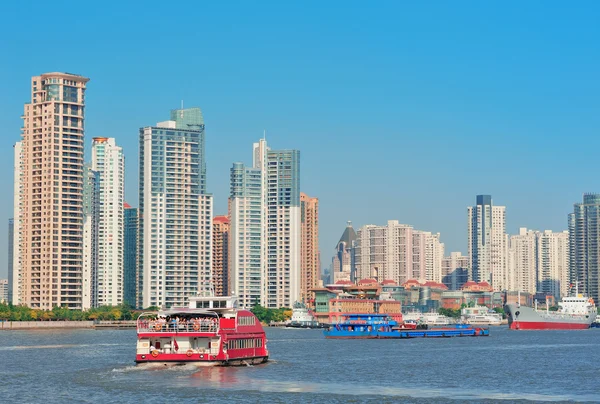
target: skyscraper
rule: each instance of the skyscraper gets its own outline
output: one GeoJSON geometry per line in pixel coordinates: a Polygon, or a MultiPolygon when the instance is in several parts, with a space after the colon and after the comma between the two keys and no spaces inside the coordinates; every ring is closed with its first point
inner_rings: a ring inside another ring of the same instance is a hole
{"type": "Polygon", "coordinates": [[[548,295],[552,295],[557,299],[567,295],[569,286],[569,235],[568,231],[558,232],[554,232],[547,230],[537,234],[537,291],[548,295]]]}
{"type": "Polygon", "coordinates": [[[231,247],[231,287],[240,299],[240,304],[247,308],[258,302],[269,308],[291,307],[300,297],[300,237],[301,233],[300,214],[300,153],[296,150],[270,150],[263,139],[253,145],[253,168],[246,167],[241,163],[234,163],[231,172],[231,184],[230,207],[232,240],[231,247]]]}
{"type": "Polygon", "coordinates": [[[380,282],[391,279],[400,285],[410,279],[425,280],[432,280],[441,281],[441,263],[444,252],[444,245],[440,241],[440,235],[413,229],[413,227],[405,224],[401,224],[395,220],[389,220],[386,226],[367,225],[359,229],[355,246],[356,280],[373,278],[380,282]]]}
{"type": "Polygon", "coordinates": [[[577,285],[579,292],[587,294],[598,302],[600,297],[600,264],[599,260],[600,252],[600,194],[583,194],[583,203],[578,203],[574,204],[574,212],[569,214],[569,227],[570,243],[569,248],[570,254],[570,281],[574,286],[577,285]]]}
{"type": "Polygon", "coordinates": [[[503,290],[507,288],[506,269],[507,241],[504,206],[493,206],[491,195],[477,195],[476,205],[468,208],[468,254],[470,261],[470,279],[477,282],[486,281],[490,283],[495,290],[503,290]]]}
{"type": "Polygon", "coordinates": [[[81,309],[83,305],[83,174],[85,90],[88,79],[82,76],[65,73],[49,73],[31,78],[31,102],[24,105],[22,139],[14,149],[19,158],[15,172],[15,182],[19,187],[15,196],[15,231],[20,232],[14,239],[19,242],[17,272],[12,273],[19,285],[17,293],[12,300],[33,308],[50,309],[55,306],[62,306],[72,309],[81,309]]]}
{"type": "Polygon", "coordinates": [[[238,297],[241,307],[249,308],[256,304],[266,305],[266,294],[263,282],[266,272],[265,256],[266,246],[265,233],[266,221],[264,208],[265,204],[262,175],[261,169],[255,167],[257,163],[255,157],[253,167],[246,167],[241,163],[234,163],[231,172],[231,187],[229,203],[230,227],[230,265],[229,288],[238,297]]]}
{"type": "Polygon", "coordinates": [[[209,290],[212,274],[212,196],[206,193],[205,128],[200,108],[171,110],[171,119],[151,127],[140,128],[140,182],[139,199],[141,248],[140,252],[143,271],[143,307],[156,306],[186,306],[188,298],[209,290]]]}
{"type": "Polygon", "coordinates": [[[350,281],[353,280],[355,274],[353,272],[355,268],[354,257],[354,245],[357,239],[356,233],[354,230],[350,221],[348,221],[345,229],[341,237],[336,246],[336,250],[332,260],[331,275],[330,281],[335,283],[339,280],[346,280],[350,281]]]}
{"type": "Polygon", "coordinates": [[[13,261],[9,278],[11,281],[10,290],[11,288],[11,303],[15,305],[22,304],[21,271],[21,255],[20,251],[22,234],[21,236],[20,225],[21,221],[19,214],[21,207],[22,192],[21,185],[21,178],[23,171],[24,160],[22,154],[22,142],[17,142],[14,146],[14,175],[13,204],[13,213],[15,216],[13,219],[13,235],[12,240],[13,246],[12,250],[13,252],[12,257],[13,261]]]}
{"type": "Polygon", "coordinates": [[[83,302],[83,308],[98,307],[98,241],[99,225],[100,203],[100,180],[99,173],[91,169],[91,166],[87,165],[84,168],[83,201],[83,302]]]}
{"type": "Polygon", "coordinates": [[[537,289],[537,262],[538,256],[537,245],[538,233],[534,231],[523,228],[519,228],[519,235],[514,235],[510,237],[510,259],[507,264],[507,282],[506,289],[513,291],[520,291],[535,294],[537,289]]]}
{"type": "Polygon", "coordinates": [[[304,193],[300,193],[301,215],[301,300],[313,307],[314,305],[314,293],[309,292],[309,290],[318,287],[320,278],[319,233],[318,198],[310,197],[304,193]]]}
{"type": "Polygon", "coordinates": [[[10,217],[8,225],[8,282],[7,289],[8,287],[7,296],[7,302],[12,302],[13,273],[13,255],[14,241],[13,243],[14,235],[14,219],[10,217]]]}
{"type": "Polygon", "coordinates": [[[133,307],[137,307],[138,299],[137,295],[138,261],[138,253],[137,249],[138,243],[138,209],[131,206],[125,202],[124,207],[124,229],[123,233],[124,239],[123,244],[124,248],[123,255],[123,286],[124,290],[123,297],[123,301],[133,307]]]}
{"type": "Polygon", "coordinates": [[[123,252],[124,242],[123,238],[124,222],[124,160],[122,148],[117,146],[114,138],[95,137],[92,143],[92,169],[99,174],[99,199],[100,203],[99,218],[98,243],[97,298],[98,305],[118,305],[122,303],[124,287],[123,282],[123,252]]]}
{"type": "Polygon", "coordinates": [[[227,296],[230,294],[228,276],[229,278],[229,244],[230,222],[227,216],[215,216],[213,219],[213,284],[216,296],[227,296]]]}

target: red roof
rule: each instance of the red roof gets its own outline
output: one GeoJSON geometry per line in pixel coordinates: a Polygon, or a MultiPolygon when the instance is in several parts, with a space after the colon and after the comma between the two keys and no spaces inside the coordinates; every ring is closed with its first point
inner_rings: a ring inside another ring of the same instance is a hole
{"type": "Polygon", "coordinates": [[[226,216],[222,215],[220,216],[216,216],[213,218],[213,222],[224,223],[226,224],[229,223],[229,218],[226,216]]]}
{"type": "Polygon", "coordinates": [[[377,284],[377,282],[376,280],[371,278],[366,278],[368,279],[363,279],[358,282],[359,285],[372,284],[377,284]]]}
{"type": "Polygon", "coordinates": [[[131,208],[131,206],[126,202],[124,202],[124,208],[127,209],[131,208]]]}
{"type": "Polygon", "coordinates": [[[382,285],[397,285],[396,281],[389,279],[382,281],[382,285]]]}
{"type": "Polygon", "coordinates": [[[337,285],[353,285],[354,283],[352,281],[346,280],[339,280],[334,283],[337,285]]]}

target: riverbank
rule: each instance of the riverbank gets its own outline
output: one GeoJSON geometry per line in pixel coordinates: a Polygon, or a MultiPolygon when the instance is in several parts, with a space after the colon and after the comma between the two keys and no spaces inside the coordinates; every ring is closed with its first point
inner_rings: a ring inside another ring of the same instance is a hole
{"type": "Polygon", "coordinates": [[[0,330],[22,330],[45,329],[115,329],[126,328],[128,329],[136,327],[136,320],[126,320],[124,321],[0,321],[0,330]]]}

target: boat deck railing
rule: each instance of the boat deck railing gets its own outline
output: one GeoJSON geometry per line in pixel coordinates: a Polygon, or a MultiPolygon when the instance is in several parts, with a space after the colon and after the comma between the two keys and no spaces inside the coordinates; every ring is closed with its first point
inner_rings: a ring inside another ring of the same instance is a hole
{"type": "Polygon", "coordinates": [[[157,320],[152,321],[150,320],[138,319],[137,328],[138,333],[150,333],[148,332],[157,333],[215,333],[219,331],[219,327],[217,322],[207,321],[203,321],[183,323],[168,323],[157,320]]]}

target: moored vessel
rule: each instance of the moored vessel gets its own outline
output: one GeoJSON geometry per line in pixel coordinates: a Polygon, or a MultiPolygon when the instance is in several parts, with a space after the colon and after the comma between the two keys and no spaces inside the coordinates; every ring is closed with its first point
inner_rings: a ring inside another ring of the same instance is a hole
{"type": "Polygon", "coordinates": [[[466,307],[461,310],[461,319],[463,323],[475,325],[500,325],[502,322],[502,318],[501,314],[491,311],[488,307],[484,306],[475,305],[474,307],[466,307]]]}
{"type": "Polygon", "coordinates": [[[137,340],[136,363],[192,363],[209,366],[224,365],[246,365],[263,363],[268,360],[267,340],[263,327],[251,311],[237,309],[237,297],[199,297],[190,298],[189,307],[174,308],[156,313],[142,313],[137,320],[137,340]]]}
{"type": "Polygon", "coordinates": [[[444,337],[489,336],[489,330],[484,328],[474,327],[462,324],[458,324],[442,327],[429,327],[425,325],[420,327],[412,320],[407,320],[403,322],[399,322],[384,314],[348,314],[343,316],[339,322],[331,325],[328,329],[324,330],[325,337],[329,339],[392,339],[415,338],[444,337]]]}
{"type": "Polygon", "coordinates": [[[587,297],[581,294],[577,294],[574,296],[565,297],[559,304],[558,311],[550,311],[547,304],[545,310],[538,310],[537,307],[529,307],[523,306],[518,303],[505,304],[505,312],[507,316],[510,329],[521,330],[532,329],[530,330],[569,329],[588,329],[597,317],[597,310],[593,299],[587,297]]]}
{"type": "Polygon", "coordinates": [[[300,302],[296,302],[293,307],[292,312],[292,316],[290,320],[285,324],[286,327],[293,328],[303,328],[307,329],[324,328],[325,326],[317,321],[308,308],[304,304],[300,302]]]}

